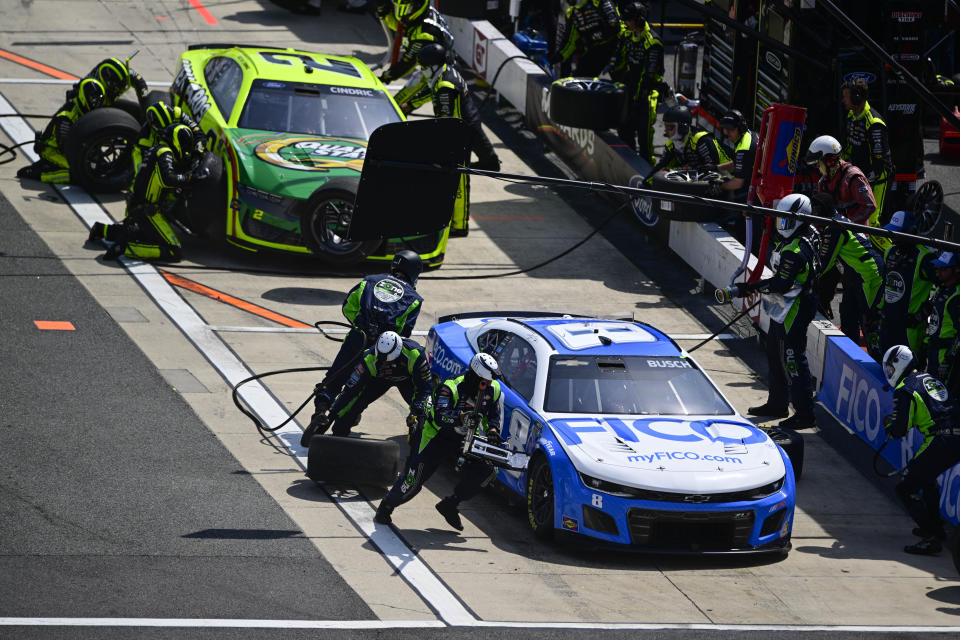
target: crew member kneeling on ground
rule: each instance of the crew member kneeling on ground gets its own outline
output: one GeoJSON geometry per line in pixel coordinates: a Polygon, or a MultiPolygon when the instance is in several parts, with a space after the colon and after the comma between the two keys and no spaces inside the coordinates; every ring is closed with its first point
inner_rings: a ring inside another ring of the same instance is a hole
{"type": "Polygon", "coordinates": [[[41,159],[31,165],[21,168],[17,173],[17,178],[38,180],[48,183],[68,183],[70,179],[69,163],[64,153],[67,136],[80,117],[85,114],[104,105],[105,97],[105,89],[99,81],[94,79],[84,79],[78,85],[72,100],[68,100],[54,116],[41,133],[37,134],[34,149],[41,159]]]}
{"type": "MultiPolygon", "coordinates": [[[[805,353],[808,326],[816,314],[816,298],[817,256],[819,252],[819,238],[815,229],[810,225],[794,218],[778,217],[776,221],[776,232],[779,238],[773,250],[770,266],[776,272],[773,277],[750,283],[736,283],[737,295],[744,298],[752,291],[763,291],[763,305],[771,320],[766,340],[770,382],[768,400],[762,405],[748,408],[751,415],[781,417],[787,416],[789,404],[793,405],[796,414],[778,424],[782,428],[801,429],[816,426],[813,408],[811,375],[805,353]]],[[[810,198],[801,194],[790,194],[778,202],[777,209],[785,212],[811,214],[810,198]]]]}
{"type": "Polygon", "coordinates": [[[204,133],[196,123],[178,107],[172,107],[161,100],[148,107],[145,111],[145,121],[139,133],[137,143],[133,146],[132,155],[134,171],[138,171],[143,159],[144,154],[150,149],[160,143],[164,130],[168,127],[175,124],[182,124],[190,128],[194,135],[194,150],[199,158],[204,152],[204,133]]]}
{"type": "Polygon", "coordinates": [[[367,276],[349,291],[342,305],[342,314],[350,322],[351,327],[325,377],[316,387],[315,410],[308,428],[318,431],[327,419],[327,412],[349,377],[356,359],[383,331],[394,331],[404,338],[410,337],[420,312],[423,300],[414,288],[423,266],[419,255],[410,250],[401,250],[394,255],[389,274],[384,273],[367,276]]]}
{"type": "Polygon", "coordinates": [[[903,345],[895,345],[885,352],[882,364],[885,378],[894,390],[894,413],[884,419],[884,425],[889,437],[904,438],[912,427],[918,429],[924,438],[921,447],[906,466],[903,479],[896,487],[896,494],[918,526],[913,529],[913,534],[921,538],[919,542],[903,547],[906,553],[928,555],[938,553],[941,549],[945,534],[939,508],[939,497],[936,479],[943,472],[960,462],[960,429],[956,424],[956,406],[942,382],[926,373],[917,372],[913,351],[903,345]]]}
{"type": "MultiPolygon", "coordinates": [[[[708,132],[693,126],[691,112],[687,106],[677,105],[667,110],[663,117],[664,133],[667,138],[663,155],[651,172],[651,178],[658,170],[685,167],[692,167],[705,171],[716,171],[719,164],[730,161],[714,136],[708,132]]],[[[711,184],[709,195],[715,197],[721,194],[719,182],[711,184]]]]}
{"type": "Polygon", "coordinates": [[[162,143],[148,151],[135,178],[128,198],[125,218],[122,223],[105,225],[98,222],[92,226],[88,241],[103,239],[114,242],[105,255],[105,259],[115,259],[121,254],[146,260],[157,259],[174,262],[181,260],[181,243],[167,217],[178,204],[193,179],[204,179],[200,165],[194,165],[194,133],[186,125],[176,124],[166,128],[162,143]]]}
{"type": "Polygon", "coordinates": [[[332,422],[334,436],[348,436],[352,427],[359,423],[362,412],[391,388],[396,387],[409,406],[408,426],[411,430],[426,419],[431,404],[432,382],[424,348],[412,339],[402,337],[394,331],[384,331],[378,338],[374,346],[365,350],[360,361],[354,368],[343,389],[330,408],[329,415],[311,422],[301,438],[301,445],[306,447],[315,433],[323,433],[332,422]]]}
{"type": "MultiPolygon", "coordinates": [[[[402,473],[380,504],[374,520],[381,524],[390,524],[392,511],[415,496],[441,463],[457,459],[467,433],[472,430],[496,444],[501,442],[502,397],[499,382],[494,379],[499,373],[499,367],[492,355],[480,353],[473,356],[467,372],[459,377],[445,381],[438,389],[432,418],[425,424],[406,471],[402,473]]],[[[460,502],[470,499],[495,477],[496,469],[487,463],[467,458],[461,470],[462,475],[452,494],[436,504],[436,508],[453,528],[463,530],[458,508],[460,502]]]]}

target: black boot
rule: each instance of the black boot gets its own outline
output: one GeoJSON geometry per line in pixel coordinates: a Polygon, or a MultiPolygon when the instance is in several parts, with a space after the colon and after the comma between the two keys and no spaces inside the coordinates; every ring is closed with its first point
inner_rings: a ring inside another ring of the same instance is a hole
{"type": "Polygon", "coordinates": [[[93,243],[105,239],[107,225],[101,222],[95,222],[90,230],[87,241],[93,243]]]}
{"type": "Polygon", "coordinates": [[[937,540],[942,541],[946,539],[946,534],[942,526],[939,526],[929,531],[920,527],[913,528],[912,533],[915,536],[922,538],[933,538],[937,540]]]}
{"type": "Polygon", "coordinates": [[[797,413],[776,425],[780,428],[794,430],[813,428],[817,426],[814,414],[804,415],[797,413]]]}
{"type": "Polygon", "coordinates": [[[748,408],[748,414],[751,415],[769,417],[786,417],[788,414],[788,408],[786,405],[782,406],[771,405],[769,402],[761,405],[748,408]]]}
{"type": "Polygon", "coordinates": [[[303,448],[308,448],[314,435],[321,435],[326,432],[330,425],[331,421],[327,413],[316,413],[312,416],[309,424],[302,435],[300,443],[303,448]]]}
{"type": "Polygon", "coordinates": [[[942,546],[940,542],[932,537],[925,538],[918,542],[904,547],[906,553],[918,555],[935,555],[942,550],[942,546]]]}
{"type": "Polygon", "coordinates": [[[388,525],[392,524],[392,519],[391,515],[394,509],[394,507],[389,506],[381,502],[374,517],[374,521],[379,524],[388,525]]]}
{"type": "Polygon", "coordinates": [[[459,531],[463,531],[463,527],[457,506],[460,501],[453,496],[445,498],[435,505],[437,511],[442,514],[449,525],[459,531]]]}
{"type": "Polygon", "coordinates": [[[16,176],[21,179],[41,180],[42,168],[39,162],[27,166],[20,168],[17,172],[16,176]]]}

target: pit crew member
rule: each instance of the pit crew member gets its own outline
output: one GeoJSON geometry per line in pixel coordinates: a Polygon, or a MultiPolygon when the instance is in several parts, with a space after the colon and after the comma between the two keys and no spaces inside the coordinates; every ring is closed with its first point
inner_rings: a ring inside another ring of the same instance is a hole
{"type": "MultiPolygon", "coordinates": [[[[777,241],[770,261],[775,276],[750,283],[736,283],[737,296],[744,297],[753,291],[764,291],[763,304],[771,320],[767,337],[767,358],[770,374],[770,385],[767,401],[762,405],[748,408],[751,415],[781,417],[788,414],[788,403],[793,405],[796,414],[778,424],[781,428],[800,429],[816,426],[813,408],[811,375],[805,353],[808,326],[816,313],[816,297],[817,257],[819,253],[819,236],[813,227],[795,218],[778,217],[776,221],[777,241]]],[[[801,194],[790,194],[779,201],[777,209],[785,212],[811,214],[812,210],[809,198],[801,194]]]]}
{"type": "MultiPolygon", "coordinates": [[[[716,170],[719,165],[730,161],[714,136],[705,130],[693,126],[691,113],[688,107],[680,104],[667,110],[663,117],[664,133],[667,138],[663,155],[653,169],[650,176],[663,169],[670,169],[687,166],[694,167],[701,170],[716,170]]],[[[719,183],[714,183],[709,195],[716,196],[721,194],[719,183]]]]}
{"type": "Polygon", "coordinates": [[[733,109],[723,115],[720,121],[720,128],[726,140],[732,147],[732,160],[718,164],[718,170],[731,173],[733,177],[719,185],[723,192],[730,192],[732,200],[745,203],[752,178],[756,156],[757,142],[755,137],[749,129],[747,122],[741,111],[733,109]]]}
{"type": "Polygon", "coordinates": [[[68,100],[57,112],[41,133],[37,135],[34,145],[34,151],[41,157],[38,161],[26,167],[22,167],[17,173],[17,178],[38,180],[48,183],[66,183],[70,181],[69,163],[64,153],[64,146],[68,135],[73,126],[82,115],[104,105],[105,97],[105,89],[98,80],[87,78],[79,82],[73,98],[68,100]]]}
{"type": "Polygon", "coordinates": [[[301,443],[306,448],[315,433],[323,433],[332,422],[332,436],[348,436],[352,427],[359,423],[363,411],[392,387],[396,387],[409,406],[408,427],[412,429],[425,421],[432,403],[432,380],[424,348],[412,339],[402,337],[394,331],[382,332],[374,345],[364,351],[359,363],[355,366],[343,389],[332,405],[328,415],[311,423],[311,428],[305,430],[301,443]]]}
{"type": "Polygon", "coordinates": [[[172,213],[192,180],[203,178],[194,164],[194,134],[186,125],[174,124],[165,129],[162,142],[148,151],[134,180],[128,197],[125,218],[121,223],[112,224],[94,223],[88,238],[90,242],[102,239],[114,242],[105,255],[104,259],[115,259],[121,254],[146,260],[157,259],[172,262],[181,260],[181,244],[168,218],[172,213]]]}
{"type": "Polygon", "coordinates": [[[161,100],[147,107],[145,111],[145,122],[139,133],[137,143],[133,146],[132,155],[135,172],[139,169],[144,154],[159,143],[163,132],[167,127],[178,123],[189,127],[194,136],[194,152],[201,156],[204,151],[204,134],[202,130],[179,106],[172,107],[161,100]]]}
{"type": "Polygon", "coordinates": [[[921,447],[906,466],[902,480],[895,488],[896,494],[918,526],[912,532],[922,540],[904,547],[906,553],[926,555],[937,554],[941,549],[945,534],[939,508],[939,497],[936,479],[940,474],[960,461],[960,429],[956,425],[956,403],[940,380],[917,370],[913,352],[905,345],[894,345],[885,352],[882,364],[885,378],[894,391],[894,413],[884,419],[884,425],[889,438],[904,438],[913,427],[923,435],[921,447]]]}
{"type": "MultiPolygon", "coordinates": [[[[402,50],[397,61],[380,75],[380,80],[386,84],[406,77],[417,67],[419,51],[428,44],[441,44],[450,58],[446,61],[453,66],[454,60],[453,37],[442,15],[425,0],[397,0],[391,12],[390,3],[383,3],[378,7],[377,15],[386,27],[396,33],[396,38],[402,38],[402,50]]],[[[426,79],[422,78],[418,81],[413,82],[399,91],[393,98],[399,106],[424,89],[426,79]]]]}
{"type": "MultiPolygon", "coordinates": [[[[432,418],[424,425],[419,442],[410,459],[407,470],[402,473],[380,504],[374,520],[381,524],[390,524],[392,511],[398,506],[412,499],[441,464],[457,458],[468,430],[474,430],[498,445],[501,441],[500,433],[502,409],[502,397],[499,382],[494,379],[499,373],[499,365],[490,354],[480,353],[473,356],[467,372],[459,377],[445,381],[438,389],[432,418]]],[[[458,507],[462,501],[470,499],[495,477],[496,469],[483,461],[467,459],[462,468],[462,475],[452,494],[442,499],[436,506],[449,525],[458,530],[463,529],[458,507]]]]}
{"type": "Polygon", "coordinates": [[[423,300],[414,287],[423,267],[420,256],[412,250],[401,250],[394,255],[389,274],[384,273],[367,276],[349,291],[342,305],[342,314],[352,325],[325,377],[316,387],[315,410],[308,428],[316,431],[322,427],[328,410],[338,395],[353,369],[355,361],[365,349],[384,331],[394,331],[406,339],[410,336],[420,312],[423,300]]]}
{"type": "Polygon", "coordinates": [[[960,397],[960,368],[956,367],[960,348],[960,334],[957,327],[960,322],[960,265],[960,256],[953,252],[944,252],[929,264],[935,269],[938,284],[931,298],[927,324],[925,345],[927,349],[927,372],[944,383],[952,397],[960,397]]]}
{"type": "MultiPolygon", "coordinates": [[[[936,278],[935,270],[931,264],[938,253],[934,250],[907,240],[894,240],[893,245],[884,253],[883,262],[884,294],[878,305],[882,315],[880,334],[881,349],[885,351],[895,345],[908,345],[918,359],[924,358],[923,345],[927,315],[923,310],[936,278]]],[[[884,228],[909,233],[916,232],[916,221],[909,211],[898,211],[893,214],[890,221],[884,228]]]]}
{"type": "Polygon", "coordinates": [[[561,74],[566,75],[570,60],[574,54],[578,54],[576,69],[576,75],[583,77],[594,77],[599,74],[612,55],[621,27],[620,18],[616,4],[611,0],[567,0],[570,5],[566,10],[564,24],[557,38],[557,50],[548,57],[549,64],[563,63],[564,70],[561,74]]]}

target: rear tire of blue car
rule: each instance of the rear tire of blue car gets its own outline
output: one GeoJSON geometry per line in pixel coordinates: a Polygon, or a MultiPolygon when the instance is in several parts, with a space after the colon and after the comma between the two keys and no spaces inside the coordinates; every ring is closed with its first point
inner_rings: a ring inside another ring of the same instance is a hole
{"type": "Polygon", "coordinates": [[[555,515],[554,488],[552,474],[548,460],[543,454],[537,454],[531,461],[527,472],[526,499],[528,522],[536,538],[543,540],[550,540],[554,534],[555,515]]]}
{"type": "Polygon", "coordinates": [[[358,263],[377,249],[383,240],[353,241],[346,240],[344,236],[349,227],[355,202],[357,185],[356,181],[334,179],[312,194],[308,200],[301,204],[300,221],[301,236],[305,244],[317,258],[328,264],[338,266],[348,266],[358,263]]]}

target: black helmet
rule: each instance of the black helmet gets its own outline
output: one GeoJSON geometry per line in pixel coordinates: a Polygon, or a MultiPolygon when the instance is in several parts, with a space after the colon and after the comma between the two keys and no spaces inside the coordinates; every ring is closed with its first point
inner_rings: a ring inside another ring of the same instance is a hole
{"type": "Polygon", "coordinates": [[[145,114],[146,121],[156,131],[161,132],[167,127],[173,124],[176,118],[175,109],[161,100],[147,107],[145,114]]]}
{"type": "Polygon", "coordinates": [[[748,128],[746,120],[741,111],[735,109],[731,109],[723,115],[719,122],[721,129],[727,128],[732,129],[737,128],[741,133],[745,132],[748,128]]]}
{"type": "Polygon", "coordinates": [[[429,0],[397,0],[395,4],[394,13],[396,20],[402,23],[416,21],[424,15],[429,4],[429,0]]]}
{"type": "Polygon", "coordinates": [[[666,111],[663,117],[663,123],[675,123],[677,126],[679,136],[685,136],[689,131],[692,124],[692,115],[689,108],[683,105],[676,105],[666,111]]]}
{"type": "Polygon", "coordinates": [[[432,43],[421,48],[418,54],[418,62],[421,67],[436,67],[445,64],[447,53],[445,47],[437,43],[432,43]]]}
{"type": "Polygon", "coordinates": [[[108,58],[98,64],[96,72],[97,77],[114,99],[125,92],[130,85],[130,74],[125,64],[116,58],[108,58]]]}
{"type": "Polygon", "coordinates": [[[648,14],[647,6],[641,2],[634,1],[627,4],[620,11],[621,17],[623,21],[645,22],[648,14]]]}
{"type": "Polygon", "coordinates": [[[187,126],[179,123],[168,126],[164,131],[166,140],[178,158],[184,158],[189,156],[193,150],[194,146],[194,138],[192,130],[187,126]]]}
{"type": "Polygon", "coordinates": [[[105,93],[103,85],[99,81],[88,78],[81,81],[78,89],[77,98],[81,113],[86,113],[92,110],[103,106],[105,99],[105,93]]]}
{"type": "Polygon", "coordinates": [[[391,265],[391,273],[402,277],[412,285],[415,285],[420,274],[423,268],[422,260],[418,254],[411,250],[400,250],[394,256],[391,265]]]}

